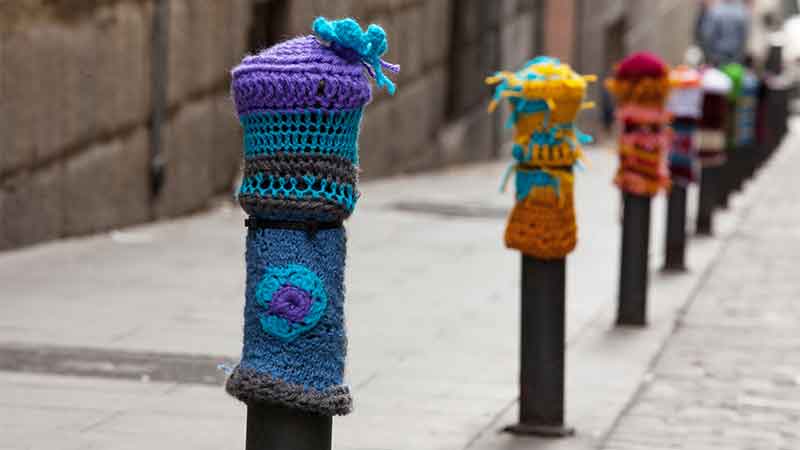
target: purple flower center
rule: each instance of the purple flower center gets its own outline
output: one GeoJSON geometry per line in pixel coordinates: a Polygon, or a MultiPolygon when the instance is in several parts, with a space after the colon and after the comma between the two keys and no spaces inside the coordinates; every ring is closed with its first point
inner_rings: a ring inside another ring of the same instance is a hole
{"type": "Polygon", "coordinates": [[[287,285],[282,287],[274,293],[270,303],[268,314],[275,315],[296,323],[301,323],[308,313],[312,304],[312,299],[309,293],[299,288],[287,285]]]}

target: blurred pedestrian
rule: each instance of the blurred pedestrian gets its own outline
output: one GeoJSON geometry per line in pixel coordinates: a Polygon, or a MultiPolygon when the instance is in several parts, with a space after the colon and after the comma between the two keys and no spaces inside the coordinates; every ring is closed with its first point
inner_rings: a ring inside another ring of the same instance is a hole
{"type": "Polygon", "coordinates": [[[749,13],[747,8],[741,0],[718,0],[708,7],[699,21],[699,41],[707,62],[714,65],[722,65],[735,62],[740,63],[744,60],[748,38],[749,22],[749,13]]]}

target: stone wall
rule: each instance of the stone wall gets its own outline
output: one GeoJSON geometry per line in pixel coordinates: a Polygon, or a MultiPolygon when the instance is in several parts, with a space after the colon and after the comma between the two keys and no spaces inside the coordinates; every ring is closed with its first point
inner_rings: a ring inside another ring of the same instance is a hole
{"type": "Polygon", "coordinates": [[[356,16],[364,22],[380,22],[388,31],[390,46],[386,59],[401,64],[396,99],[379,92],[364,119],[361,142],[363,178],[441,167],[446,164],[490,158],[497,154],[499,120],[484,113],[489,91],[482,78],[499,66],[517,66],[534,53],[536,0],[121,0],[0,0],[0,250],[62,237],[98,232],[202,209],[215,195],[232,193],[239,171],[240,131],[228,93],[229,71],[246,53],[295,35],[307,34],[314,16],[356,16]]]}
{"type": "MultiPolygon", "coordinates": [[[[307,34],[314,16],[350,16],[384,25],[391,45],[385,59],[402,65],[395,99],[379,91],[364,118],[360,143],[362,171],[365,179],[493,158],[507,154],[503,112],[490,116],[484,111],[491,91],[482,80],[497,68],[515,68],[542,50],[562,57],[583,72],[604,75],[608,57],[609,27],[624,21],[623,50],[649,48],[665,54],[671,63],[679,60],[689,36],[694,0],[341,0],[0,0],[0,217],[0,251],[56,238],[97,232],[200,210],[215,196],[232,193],[239,174],[241,136],[228,91],[229,71],[244,55],[296,35],[307,34]]],[[[596,131],[597,110],[584,116],[584,128],[596,131]]],[[[599,100],[600,90],[595,86],[589,96],[599,100]]]]}
{"type": "Polygon", "coordinates": [[[211,195],[229,189],[238,169],[238,126],[227,97],[228,69],[244,55],[248,25],[247,0],[212,2],[193,0],[169,0],[168,64],[164,76],[168,101],[164,106],[160,140],[164,162],[164,184],[157,193],[151,186],[151,119],[153,115],[153,40],[156,0],[17,0],[0,3],[0,137],[0,250],[66,236],[84,234],[186,213],[203,207],[211,195]]]}

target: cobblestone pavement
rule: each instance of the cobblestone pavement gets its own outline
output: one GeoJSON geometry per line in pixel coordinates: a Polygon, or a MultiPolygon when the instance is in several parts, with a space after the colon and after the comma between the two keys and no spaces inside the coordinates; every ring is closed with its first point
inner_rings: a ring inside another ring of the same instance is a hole
{"type": "Polygon", "coordinates": [[[797,194],[800,190],[800,180],[795,173],[800,161],[796,136],[760,175],[759,191],[740,227],[731,236],[713,268],[654,366],[651,376],[606,441],[605,450],[714,449],[800,449],[800,281],[797,263],[800,252],[800,209],[797,194]]]}

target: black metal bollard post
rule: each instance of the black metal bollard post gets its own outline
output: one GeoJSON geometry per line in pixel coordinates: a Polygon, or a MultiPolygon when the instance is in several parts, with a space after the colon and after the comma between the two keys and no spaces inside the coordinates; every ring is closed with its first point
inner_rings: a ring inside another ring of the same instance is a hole
{"type": "Polygon", "coordinates": [[[646,312],[648,277],[648,261],[650,230],[650,219],[651,201],[650,197],[624,193],[623,200],[622,246],[617,325],[625,325],[642,326],[646,325],[646,312]]]}
{"type": "Polygon", "coordinates": [[[685,186],[674,184],[669,194],[668,203],[666,237],[666,255],[663,270],[666,272],[682,272],[686,271],[685,259],[686,241],[687,189],[685,186]]]}
{"type": "Polygon", "coordinates": [[[315,415],[297,411],[280,406],[266,403],[254,403],[249,405],[247,411],[246,450],[330,450],[332,434],[332,416],[315,415]]]}
{"type": "Polygon", "coordinates": [[[521,295],[521,321],[519,423],[506,427],[505,431],[515,434],[549,437],[563,437],[573,435],[575,430],[565,425],[564,417],[565,331],[565,259],[543,260],[522,254],[521,295]]]}
{"type": "Polygon", "coordinates": [[[713,235],[713,215],[716,202],[716,194],[718,186],[718,179],[719,167],[706,167],[702,169],[700,182],[699,199],[696,228],[696,234],[703,236],[709,236],[713,235]]]}
{"type": "Polygon", "coordinates": [[[718,168],[716,176],[717,183],[716,184],[715,207],[725,209],[729,208],[729,197],[731,181],[731,171],[732,161],[731,156],[732,152],[728,149],[727,154],[728,158],[723,165],[718,168]]]}

